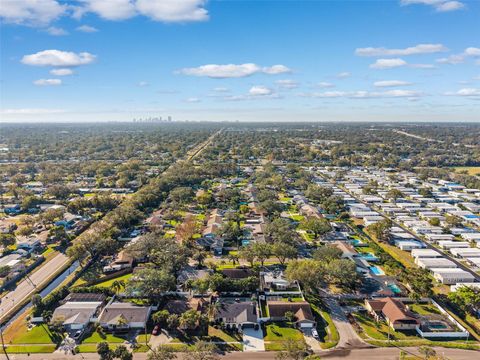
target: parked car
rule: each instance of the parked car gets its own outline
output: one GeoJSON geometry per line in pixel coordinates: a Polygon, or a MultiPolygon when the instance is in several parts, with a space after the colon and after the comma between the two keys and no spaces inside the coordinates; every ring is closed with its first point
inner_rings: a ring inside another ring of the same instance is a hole
{"type": "Polygon", "coordinates": [[[152,331],[152,335],[154,335],[154,336],[158,335],[160,328],[160,326],[159,325],[155,325],[152,331]]]}
{"type": "Polygon", "coordinates": [[[317,339],[319,338],[319,335],[316,329],[312,329],[311,333],[314,338],[317,339]]]}
{"type": "Polygon", "coordinates": [[[73,339],[77,340],[81,337],[82,333],[82,332],[83,331],[80,330],[76,331],[73,335],[73,339]]]}

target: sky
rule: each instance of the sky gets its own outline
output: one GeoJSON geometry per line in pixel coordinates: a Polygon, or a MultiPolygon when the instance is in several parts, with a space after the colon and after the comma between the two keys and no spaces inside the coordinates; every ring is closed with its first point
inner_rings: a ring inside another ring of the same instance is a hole
{"type": "Polygon", "coordinates": [[[480,121],[480,1],[422,0],[330,0],[250,0],[0,0],[0,122],[71,122],[130,121],[135,118],[164,117],[170,116],[175,120],[206,121],[396,121],[465,122],[480,121]]]}

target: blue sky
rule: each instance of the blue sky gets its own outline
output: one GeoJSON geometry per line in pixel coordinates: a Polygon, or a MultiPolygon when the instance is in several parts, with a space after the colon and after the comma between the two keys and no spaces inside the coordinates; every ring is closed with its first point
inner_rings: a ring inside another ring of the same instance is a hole
{"type": "Polygon", "coordinates": [[[52,0],[0,0],[1,34],[1,121],[126,121],[135,118],[170,115],[179,120],[304,121],[480,121],[480,1],[420,0],[364,1],[313,1],[91,0],[68,1],[52,0]]]}

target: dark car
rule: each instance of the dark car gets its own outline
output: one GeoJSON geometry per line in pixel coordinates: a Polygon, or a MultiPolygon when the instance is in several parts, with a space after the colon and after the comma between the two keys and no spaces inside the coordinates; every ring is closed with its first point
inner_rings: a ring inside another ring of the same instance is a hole
{"type": "Polygon", "coordinates": [[[155,325],[152,331],[152,335],[154,335],[154,336],[158,335],[160,328],[160,326],[159,325],[155,325]]]}

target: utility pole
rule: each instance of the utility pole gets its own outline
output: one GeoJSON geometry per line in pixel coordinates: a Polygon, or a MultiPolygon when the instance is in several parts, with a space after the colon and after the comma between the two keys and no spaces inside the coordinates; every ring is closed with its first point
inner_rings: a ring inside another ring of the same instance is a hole
{"type": "MultiPolygon", "coordinates": [[[[2,346],[3,351],[5,354],[7,360],[10,360],[9,356],[6,349],[3,336],[3,328],[1,323],[0,325],[0,335],[2,346]]],[[[2,315],[3,313],[3,308],[2,310],[2,315]]],[[[0,298],[0,302],[1,304],[1,300],[0,298]]]]}

